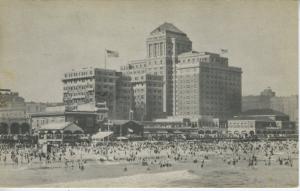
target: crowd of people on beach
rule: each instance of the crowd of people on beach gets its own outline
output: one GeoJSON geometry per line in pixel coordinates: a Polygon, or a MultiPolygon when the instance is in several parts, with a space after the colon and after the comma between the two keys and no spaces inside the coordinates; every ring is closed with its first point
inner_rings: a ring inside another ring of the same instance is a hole
{"type": "Polygon", "coordinates": [[[91,161],[96,162],[100,164],[104,164],[108,162],[125,164],[124,171],[128,171],[128,165],[133,164],[145,166],[148,171],[152,168],[169,168],[180,163],[193,163],[200,168],[205,168],[206,164],[214,159],[213,162],[219,162],[231,166],[243,165],[252,168],[259,165],[271,166],[272,165],[283,165],[292,167],[294,164],[293,160],[298,160],[298,141],[277,141],[269,142],[265,141],[247,142],[217,141],[209,143],[195,141],[191,142],[142,141],[126,142],[114,141],[116,142],[105,142],[99,145],[93,145],[85,144],[52,146],[50,151],[46,151],[37,145],[23,144],[0,144],[0,165],[18,167],[22,166],[37,167],[77,169],[84,170],[91,161]]]}

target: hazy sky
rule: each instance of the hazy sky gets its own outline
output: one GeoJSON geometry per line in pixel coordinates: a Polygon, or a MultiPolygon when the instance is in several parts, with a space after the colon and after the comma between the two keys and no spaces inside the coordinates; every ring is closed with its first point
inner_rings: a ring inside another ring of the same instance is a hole
{"type": "Polygon", "coordinates": [[[217,52],[221,49],[228,49],[229,65],[241,67],[243,71],[242,83],[243,95],[257,94],[269,85],[279,95],[298,94],[298,83],[297,76],[298,71],[297,50],[298,43],[297,36],[298,32],[297,19],[297,1],[291,0],[268,1],[256,0],[226,0],[170,1],[112,1],[80,0],[59,1],[49,0],[21,0],[17,1],[0,0],[0,88],[9,88],[20,93],[28,101],[62,101],[62,80],[63,73],[75,68],[104,66],[104,48],[120,51],[120,58],[109,60],[109,68],[117,69],[131,59],[141,59],[145,57],[146,52],[145,40],[150,32],[164,22],[170,22],[186,33],[193,43],[193,49],[197,51],[210,51],[217,52]]]}

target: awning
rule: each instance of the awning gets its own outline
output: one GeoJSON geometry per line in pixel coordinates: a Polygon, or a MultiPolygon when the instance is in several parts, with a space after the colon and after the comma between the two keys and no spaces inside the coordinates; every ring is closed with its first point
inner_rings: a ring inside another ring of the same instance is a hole
{"type": "Polygon", "coordinates": [[[193,131],[189,133],[193,135],[197,135],[200,134],[196,131],[193,131]]]}
{"type": "Polygon", "coordinates": [[[84,132],[79,126],[72,122],[60,122],[58,123],[49,123],[41,126],[41,128],[37,131],[49,131],[53,132],[57,131],[70,132],[74,133],[77,132],[83,133],[84,132]]]}
{"type": "Polygon", "coordinates": [[[117,140],[128,140],[128,138],[124,137],[117,137],[117,140]]]}
{"type": "Polygon", "coordinates": [[[168,134],[168,132],[166,131],[159,131],[156,133],[161,134],[168,134]]]}
{"type": "Polygon", "coordinates": [[[112,134],[114,133],[110,131],[106,131],[108,132],[99,132],[91,137],[93,138],[91,139],[102,139],[111,135],[112,134]]]}
{"type": "Polygon", "coordinates": [[[178,130],[174,131],[174,134],[182,134],[182,132],[178,130]]]}
{"type": "Polygon", "coordinates": [[[186,139],[185,135],[181,134],[183,135],[179,135],[184,139],[186,139]]]}

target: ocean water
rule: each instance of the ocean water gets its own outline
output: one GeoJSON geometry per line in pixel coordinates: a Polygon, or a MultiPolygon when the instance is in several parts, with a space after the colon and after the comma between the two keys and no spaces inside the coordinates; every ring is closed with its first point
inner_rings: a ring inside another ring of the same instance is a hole
{"type": "Polygon", "coordinates": [[[63,164],[54,164],[52,168],[48,168],[38,164],[34,164],[31,166],[26,166],[0,165],[0,171],[1,175],[0,180],[1,187],[188,187],[186,188],[195,187],[294,187],[298,185],[298,160],[295,160],[293,167],[273,163],[271,166],[266,166],[262,161],[256,166],[252,168],[247,166],[247,161],[242,160],[235,166],[226,164],[219,160],[213,158],[206,161],[202,169],[200,164],[189,161],[177,163],[170,167],[161,168],[158,166],[150,166],[148,170],[146,166],[138,164],[103,163],[92,161],[88,162],[84,170],[80,170],[76,165],[73,169],[63,167],[63,164]],[[126,166],[127,171],[123,171],[126,166]]]}

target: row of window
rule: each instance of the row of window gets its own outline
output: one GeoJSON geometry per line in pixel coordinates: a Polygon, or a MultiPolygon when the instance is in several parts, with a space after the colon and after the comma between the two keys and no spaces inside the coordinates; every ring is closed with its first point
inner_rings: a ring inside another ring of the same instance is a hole
{"type": "Polygon", "coordinates": [[[145,72],[145,70],[135,70],[127,72],[128,75],[137,74],[144,74],[145,72]]]}
{"type": "Polygon", "coordinates": [[[104,76],[102,75],[107,76],[114,76],[115,73],[112,71],[98,71],[100,70],[96,71],[96,75],[99,76],[97,75],[101,75],[104,76]]]}
{"type": "Polygon", "coordinates": [[[131,96],[129,95],[130,96],[126,95],[121,95],[123,96],[118,96],[117,98],[119,102],[119,100],[126,101],[127,105],[128,104],[127,100],[130,100],[131,96]]]}
{"type": "Polygon", "coordinates": [[[235,76],[231,75],[232,76],[226,75],[219,75],[217,74],[213,75],[205,74],[201,74],[202,78],[207,79],[211,78],[214,79],[224,80],[228,81],[226,80],[239,81],[240,79],[240,77],[239,76],[235,76]]]}
{"type": "Polygon", "coordinates": [[[115,80],[111,78],[109,79],[98,76],[96,76],[96,80],[99,82],[108,82],[113,83],[114,81],[115,80]]]}
{"type": "MultiPolygon", "coordinates": [[[[149,90],[148,89],[147,94],[151,96],[154,95],[158,94],[161,95],[162,94],[162,90],[158,90],[154,89],[153,90],[149,90]]],[[[135,95],[138,96],[140,94],[144,95],[145,93],[144,94],[145,90],[143,89],[135,89],[134,92],[135,95]]]]}
{"type": "Polygon", "coordinates": [[[230,124],[227,126],[232,127],[245,128],[254,128],[254,124],[230,124]]]}
{"type": "Polygon", "coordinates": [[[112,85],[99,85],[97,84],[96,88],[99,90],[106,89],[113,90],[114,88],[114,86],[112,85]]]}
{"type": "Polygon", "coordinates": [[[75,79],[69,80],[64,82],[65,85],[74,84],[82,83],[89,82],[93,82],[93,78],[88,78],[90,79],[75,79]]]}
{"type": "MultiPolygon", "coordinates": [[[[152,61],[148,61],[146,65],[146,63],[136,64],[132,64],[131,66],[133,67],[129,68],[131,67],[122,67],[122,69],[127,70],[143,69],[146,69],[147,65],[149,67],[154,66],[159,64],[162,65],[164,63],[163,60],[156,60],[152,61]]],[[[162,66],[161,68],[163,68],[162,66]]]]}
{"type": "Polygon", "coordinates": [[[93,74],[93,71],[83,71],[81,72],[77,72],[67,73],[65,74],[65,78],[80,77],[88,76],[89,74],[89,76],[93,74]]]}
{"type": "Polygon", "coordinates": [[[162,103],[160,102],[148,102],[148,107],[147,105],[148,109],[149,110],[153,112],[153,110],[160,110],[161,112],[162,108],[162,103]]]}
{"type": "Polygon", "coordinates": [[[222,59],[219,57],[205,57],[201,58],[197,57],[199,58],[195,58],[179,59],[178,61],[179,63],[192,62],[197,62],[195,61],[200,62],[218,62],[222,59]]]}
{"type": "Polygon", "coordinates": [[[65,97],[72,96],[84,96],[91,95],[86,92],[77,92],[75,93],[69,93],[66,95],[65,96],[65,97]]]}
{"type": "Polygon", "coordinates": [[[164,43],[162,41],[161,43],[157,43],[149,44],[148,47],[148,56],[150,57],[163,56],[165,53],[164,43]]]}
{"type": "Polygon", "coordinates": [[[79,98],[73,99],[72,98],[71,103],[68,103],[72,105],[73,104],[79,103],[83,103],[87,101],[92,102],[95,100],[91,97],[92,98],[79,98]]]}
{"type": "Polygon", "coordinates": [[[45,118],[35,119],[33,120],[33,124],[35,124],[38,128],[40,125],[49,124],[47,123],[52,123],[57,122],[55,123],[60,122],[65,122],[65,118],[63,117],[57,117],[53,118],[53,117],[51,118],[45,118]]]}
{"type": "Polygon", "coordinates": [[[66,86],[62,89],[67,90],[83,90],[87,88],[93,88],[93,85],[89,84],[85,85],[81,85],[71,86],[66,86]]]}

